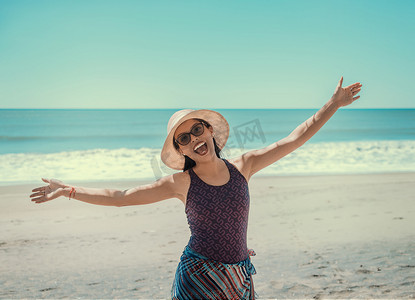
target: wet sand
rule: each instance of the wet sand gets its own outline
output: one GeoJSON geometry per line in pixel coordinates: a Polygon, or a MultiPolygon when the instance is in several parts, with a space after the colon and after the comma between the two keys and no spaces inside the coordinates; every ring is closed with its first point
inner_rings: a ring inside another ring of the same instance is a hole
{"type": "MultiPolygon", "coordinates": [[[[288,177],[253,177],[250,182],[251,204],[247,244],[258,254],[251,259],[258,273],[254,277],[255,289],[261,299],[282,298],[415,298],[415,173],[396,173],[391,174],[288,177]]],[[[0,186],[0,298],[137,298],[141,299],[168,298],[179,258],[190,236],[183,205],[178,199],[171,199],[145,206],[115,207],[96,206],[63,197],[40,205],[30,202],[31,189],[44,184],[40,180],[38,185],[0,186]]],[[[67,182],[67,184],[94,187],[126,189],[149,182],[115,181],[111,184],[99,182],[67,182]]]]}

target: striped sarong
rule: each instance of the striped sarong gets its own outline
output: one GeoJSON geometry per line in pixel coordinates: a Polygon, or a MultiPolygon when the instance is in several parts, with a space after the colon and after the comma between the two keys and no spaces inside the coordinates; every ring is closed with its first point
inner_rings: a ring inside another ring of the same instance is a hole
{"type": "Polygon", "coordinates": [[[171,291],[171,295],[173,300],[196,299],[255,299],[254,284],[251,276],[257,273],[251,261],[249,257],[257,254],[251,249],[248,250],[248,256],[246,260],[233,264],[228,264],[209,259],[194,251],[188,246],[186,246],[180,259],[175,276],[171,291]]]}

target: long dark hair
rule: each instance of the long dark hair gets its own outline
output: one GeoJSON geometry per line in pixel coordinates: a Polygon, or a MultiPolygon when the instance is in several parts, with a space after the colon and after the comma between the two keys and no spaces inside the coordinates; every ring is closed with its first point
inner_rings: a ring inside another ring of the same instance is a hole
{"type": "MultiPolygon", "coordinates": [[[[196,164],[196,162],[189,157],[185,155],[184,154],[185,160],[184,166],[183,168],[183,172],[195,166],[196,164]]],[[[215,138],[213,138],[214,148],[215,146],[215,152],[218,158],[221,158],[221,150],[218,146],[215,140],[215,138]]],[[[202,119],[200,119],[194,118],[197,120],[203,123],[207,128],[211,128],[212,126],[206,121],[202,119]]],[[[173,138],[173,142],[174,146],[177,150],[179,150],[179,146],[173,138]]]]}

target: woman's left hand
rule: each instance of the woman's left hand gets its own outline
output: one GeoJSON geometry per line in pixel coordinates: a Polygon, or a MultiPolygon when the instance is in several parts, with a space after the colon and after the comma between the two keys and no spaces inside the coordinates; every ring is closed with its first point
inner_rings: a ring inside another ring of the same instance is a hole
{"type": "Polygon", "coordinates": [[[339,107],[346,106],[352,103],[359,98],[360,98],[360,96],[356,96],[361,90],[362,84],[360,83],[355,83],[346,87],[342,87],[343,80],[342,76],[331,99],[336,103],[337,103],[339,107]]]}

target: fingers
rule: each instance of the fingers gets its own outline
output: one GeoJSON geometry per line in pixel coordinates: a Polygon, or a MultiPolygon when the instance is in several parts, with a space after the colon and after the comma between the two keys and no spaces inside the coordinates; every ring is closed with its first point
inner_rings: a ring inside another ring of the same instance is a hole
{"type": "Polygon", "coordinates": [[[338,87],[341,87],[343,82],[343,76],[342,76],[338,84],[338,87]]]}
{"type": "Polygon", "coordinates": [[[346,87],[344,88],[348,89],[351,89],[358,88],[362,87],[362,84],[360,83],[355,83],[346,87]]]}
{"type": "Polygon", "coordinates": [[[36,193],[29,196],[32,198],[31,201],[36,203],[40,203],[45,202],[50,200],[51,199],[46,199],[46,195],[45,195],[42,193],[36,193]]]}
{"type": "Polygon", "coordinates": [[[359,88],[358,89],[352,90],[352,94],[356,94],[362,90],[359,88]]]}
{"type": "MultiPolygon", "coordinates": [[[[48,186],[43,186],[33,189],[32,190],[33,194],[30,195],[31,201],[36,202],[34,203],[39,203],[47,201],[46,196],[45,192],[46,190],[49,186],[47,185],[48,186]]],[[[41,178],[43,182],[49,183],[49,180],[44,178],[41,178]]]]}
{"type": "Polygon", "coordinates": [[[44,186],[42,187],[36,188],[31,191],[33,192],[41,191],[45,190],[46,187],[44,186]]]}
{"type": "Polygon", "coordinates": [[[350,90],[352,96],[352,102],[360,98],[360,96],[356,97],[353,98],[353,96],[356,96],[361,90],[362,84],[360,83],[355,83],[344,89],[349,90],[350,90]]]}
{"type": "Polygon", "coordinates": [[[31,191],[35,193],[33,193],[30,195],[31,201],[39,203],[38,202],[38,201],[43,200],[45,197],[46,196],[44,190],[41,189],[43,188],[38,188],[31,191]]]}
{"type": "Polygon", "coordinates": [[[38,193],[34,193],[30,195],[30,197],[43,196],[46,194],[43,192],[36,192],[38,193]]]}
{"type": "Polygon", "coordinates": [[[39,198],[35,198],[31,200],[33,202],[38,204],[41,203],[46,202],[51,200],[53,199],[47,199],[44,197],[37,197],[39,198]]]}
{"type": "MultiPolygon", "coordinates": [[[[31,191],[33,192],[30,196],[32,202],[39,203],[40,203],[51,200],[46,198],[46,189],[50,186],[46,185],[48,186],[43,186],[36,188],[31,191]]],[[[42,179],[43,181],[48,183],[48,180],[43,178],[42,179]]]]}
{"type": "Polygon", "coordinates": [[[55,198],[53,193],[51,194],[45,194],[42,190],[41,192],[37,192],[30,195],[31,201],[37,203],[42,203],[48,201],[49,201],[55,198]],[[49,196],[49,200],[48,198],[49,196]]]}

